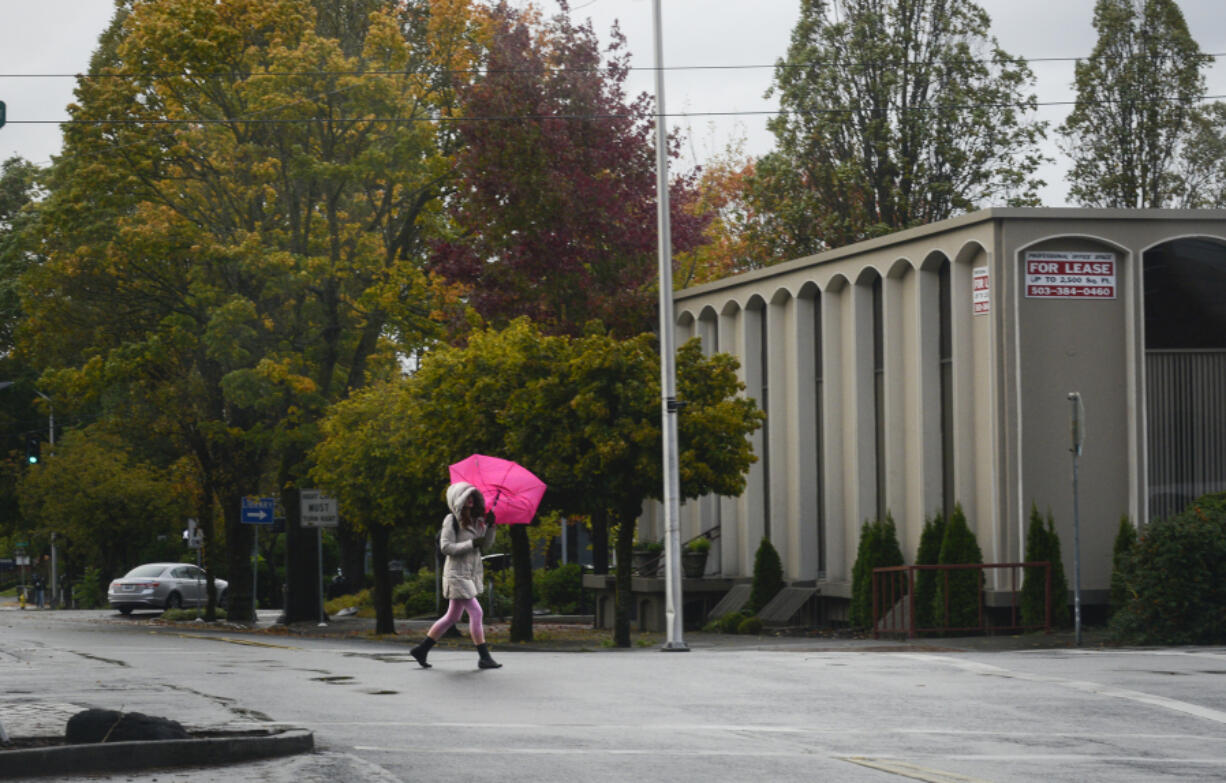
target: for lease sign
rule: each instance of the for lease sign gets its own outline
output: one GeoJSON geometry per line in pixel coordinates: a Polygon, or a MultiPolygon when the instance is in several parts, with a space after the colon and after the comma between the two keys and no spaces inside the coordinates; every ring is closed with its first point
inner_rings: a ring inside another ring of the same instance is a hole
{"type": "Polygon", "coordinates": [[[1032,298],[1085,299],[1116,299],[1116,274],[1117,264],[1115,254],[1106,253],[1034,251],[1025,253],[1025,284],[1026,296],[1032,298]]]}

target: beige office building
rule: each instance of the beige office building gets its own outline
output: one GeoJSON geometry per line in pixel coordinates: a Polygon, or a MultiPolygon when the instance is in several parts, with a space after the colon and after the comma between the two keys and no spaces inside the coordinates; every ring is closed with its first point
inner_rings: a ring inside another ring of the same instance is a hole
{"type": "MultiPolygon", "coordinates": [[[[1069,393],[1078,392],[1084,402],[1085,442],[1078,463],[1082,601],[1106,602],[1113,542],[1122,514],[1141,525],[1205,492],[1226,490],[1226,211],[989,209],[681,291],[675,295],[677,340],[700,337],[706,350],[736,354],[747,391],[768,413],[768,424],[752,439],[757,461],[740,498],[706,497],[681,506],[682,540],[718,529],[706,575],[737,579],[750,577],[757,544],[767,536],[780,553],[787,581],[816,587],[832,617],[848,596],[861,523],[892,513],[907,563],[914,561],[924,519],[961,503],[987,562],[1022,561],[1031,504],[1054,514],[1070,581],[1073,575],[1074,505],[1069,393]]],[[[660,510],[655,506],[642,519],[645,535],[660,534],[660,510]]]]}

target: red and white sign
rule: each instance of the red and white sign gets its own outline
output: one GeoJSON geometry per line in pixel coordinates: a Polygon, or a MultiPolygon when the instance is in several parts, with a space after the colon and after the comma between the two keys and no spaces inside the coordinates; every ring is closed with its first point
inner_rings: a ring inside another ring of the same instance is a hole
{"type": "Polygon", "coordinates": [[[976,267],[972,269],[972,292],[973,314],[978,315],[988,314],[990,310],[990,292],[988,267],[976,267]]]}
{"type": "Polygon", "coordinates": [[[1116,299],[1116,275],[1117,265],[1115,253],[1090,253],[1037,251],[1025,253],[1025,282],[1026,298],[1088,299],[1116,299]]]}

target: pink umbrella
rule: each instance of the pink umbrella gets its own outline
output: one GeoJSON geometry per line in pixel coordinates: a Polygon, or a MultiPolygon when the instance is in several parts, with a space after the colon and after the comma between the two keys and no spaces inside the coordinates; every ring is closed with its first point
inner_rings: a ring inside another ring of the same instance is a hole
{"type": "Polygon", "coordinates": [[[482,493],[487,509],[495,511],[496,524],[529,524],[534,516],[547,486],[536,476],[527,469],[512,461],[474,453],[465,459],[449,466],[451,483],[463,481],[472,484],[482,493]]]}

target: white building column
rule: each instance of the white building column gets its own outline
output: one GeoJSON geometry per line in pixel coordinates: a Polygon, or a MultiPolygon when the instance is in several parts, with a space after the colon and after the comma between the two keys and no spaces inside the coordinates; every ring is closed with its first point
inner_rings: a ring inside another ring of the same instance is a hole
{"type": "Polygon", "coordinates": [[[782,428],[783,458],[780,473],[786,467],[786,518],[775,517],[786,527],[782,535],[774,535],[780,543],[785,579],[806,581],[815,580],[818,572],[817,525],[817,459],[815,369],[815,307],[813,297],[789,298],[787,312],[782,324],[787,355],[782,382],[785,393],[787,426],[782,428]]]}
{"type": "Polygon", "coordinates": [[[972,297],[972,265],[964,262],[953,262],[950,271],[951,325],[952,357],[953,363],[952,376],[954,463],[954,498],[956,503],[960,503],[969,519],[978,511],[978,497],[976,473],[976,376],[975,369],[978,362],[974,345],[972,297]]]}
{"type": "Polygon", "coordinates": [[[906,413],[905,402],[911,377],[907,372],[905,338],[914,325],[910,290],[913,286],[914,274],[908,269],[898,276],[888,275],[882,280],[884,374],[883,395],[884,427],[885,508],[881,509],[882,518],[888,511],[895,519],[905,560],[910,560],[907,531],[909,522],[906,504],[907,492],[905,462],[906,428],[906,413]]]}
{"type": "Polygon", "coordinates": [[[738,336],[740,348],[738,354],[741,360],[746,386],[746,395],[758,402],[759,407],[767,408],[767,423],[751,436],[751,446],[759,459],[751,465],[745,491],[738,500],[739,561],[736,573],[752,575],[753,558],[766,530],[767,461],[770,457],[766,447],[768,439],[767,430],[770,426],[769,400],[762,400],[763,362],[762,343],[766,317],[765,303],[758,297],[759,306],[745,308],[740,313],[738,336]]]}
{"type": "MultiPolygon", "coordinates": [[[[723,577],[735,577],[747,575],[741,568],[742,557],[743,519],[742,509],[745,493],[740,497],[719,497],[721,528],[719,543],[720,572],[723,577]]],[[[720,314],[717,326],[718,343],[721,351],[737,356],[739,362],[738,377],[742,383],[746,382],[746,369],[744,359],[744,347],[741,322],[745,313],[734,303],[730,301],[720,314]]]]}
{"type": "Polygon", "coordinates": [[[822,292],[823,405],[825,426],[823,463],[825,495],[822,500],[826,522],[826,580],[833,582],[850,582],[851,567],[846,557],[849,525],[846,504],[846,485],[847,463],[845,457],[846,422],[844,345],[845,321],[844,310],[849,310],[851,290],[843,279],[822,292]]]}
{"type": "Polygon", "coordinates": [[[850,286],[850,307],[844,308],[843,346],[844,444],[847,472],[845,476],[845,518],[851,535],[850,550],[844,554],[849,562],[854,562],[859,532],[862,523],[876,518],[876,437],[873,338],[873,296],[871,282],[850,286]]]}
{"type": "Polygon", "coordinates": [[[907,380],[904,405],[906,483],[907,487],[905,505],[910,549],[904,548],[904,555],[910,561],[916,552],[924,520],[940,509],[942,501],[942,474],[940,368],[940,283],[937,271],[920,269],[908,276],[909,285],[904,301],[906,315],[904,359],[904,374],[907,380]]]}

